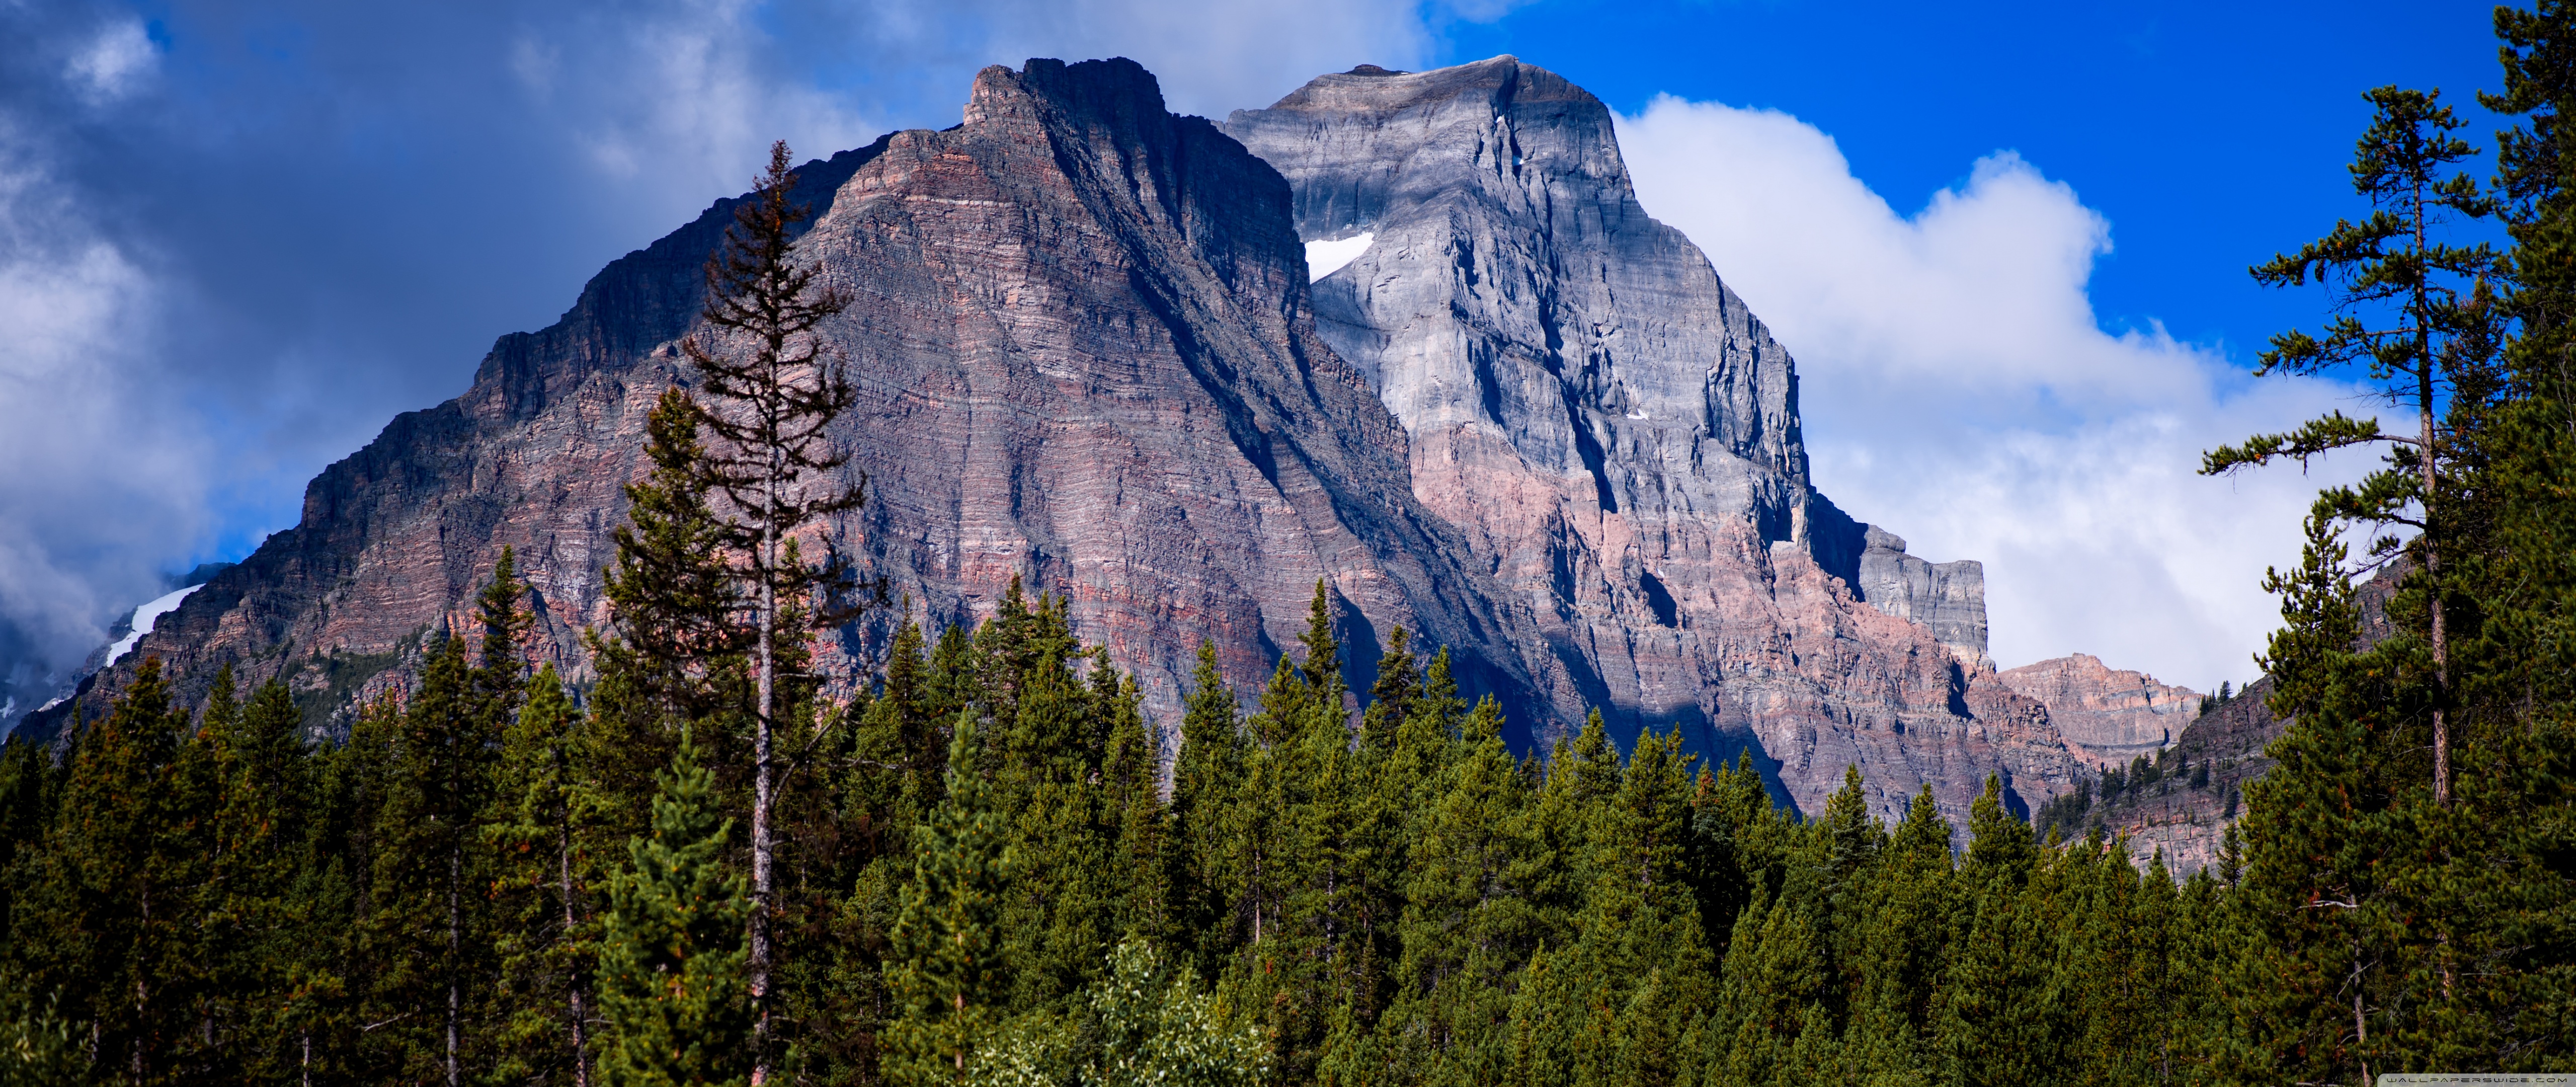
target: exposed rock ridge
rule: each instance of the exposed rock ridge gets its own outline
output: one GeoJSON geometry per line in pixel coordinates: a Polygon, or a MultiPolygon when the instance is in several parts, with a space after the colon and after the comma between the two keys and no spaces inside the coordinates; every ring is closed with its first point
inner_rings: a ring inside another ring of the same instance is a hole
{"type": "Polygon", "coordinates": [[[1906,554],[1907,541],[1875,525],[1866,526],[1865,547],[1858,560],[1854,593],[1880,611],[1924,624],[1943,645],[1971,666],[1986,660],[1989,646],[1982,563],[1972,559],[1937,564],[1906,554]]]}
{"type": "Polygon", "coordinates": [[[1682,234],[1650,218],[1634,196],[1606,106],[1556,74],[1504,57],[1412,75],[1365,69],[1319,77],[1266,109],[1233,112],[1225,129],[1279,169],[1293,187],[1296,228],[1308,243],[1372,236],[1367,251],[1314,284],[1318,330],[1365,375],[1410,434],[1415,495],[1462,530],[1480,561],[1532,616],[1571,685],[1548,690],[1560,729],[1600,704],[1627,742],[1640,726],[1684,726],[1711,755],[1756,746],[1793,800],[1812,810],[1856,762],[1869,777],[1878,813],[1890,816],[1925,782],[1955,818],[1994,769],[2033,804],[2071,781],[2075,764],[2039,706],[1995,682],[1986,660],[1981,566],[1924,562],[1883,546],[1810,486],[1792,359],[1682,234]]]}
{"type": "Polygon", "coordinates": [[[2203,695],[2188,688],[2164,684],[2141,672],[2112,669],[2096,657],[2079,653],[2002,671],[1997,678],[2009,687],[2048,706],[2058,730],[2076,750],[2097,766],[2119,766],[2142,754],[2151,755],[2169,745],[2196,715],[2203,695]]]}
{"type": "MultiPolygon", "coordinates": [[[[841,528],[843,539],[935,623],[987,615],[1013,575],[1069,598],[1075,628],[1141,674],[1163,724],[1176,728],[1179,685],[1201,638],[1213,640],[1236,683],[1256,684],[1298,630],[1319,576],[1345,600],[1349,643],[1365,647],[1398,622],[1457,649],[1468,685],[1527,701],[1531,637],[1449,526],[1410,498],[1405,435],[1360,376],[1315,335],[1285,181],[1203,120],[1169,116],[1151,76],[1130,62],[1038,62],[980,73],[960,128],[903,132],[805,170],[803,196],[820,211],[805,240],[808,257],[855,301],[825,332],[850,362],[863,400],[835,433],[872,482],[872,501],[841,528]]],[[[458,400],[406,416],[310,486],[303,521],[191,599],[143,641],[199,691],[220,663],[235,662],[252,682],[283,673],[319,700],[399,683],[425,629],[460,628],[474,588],[505,544],[518,548],[554,657],[582,675],[577,630],[606,618],[597,583],[625,508],[619,485],[641,473],[642,420],[660,389],[687,376],[669,341],[688,329],[698,300],[697,269],[731,211],[726,200],[690,226],[604,270],[566,319],[541,334],[505,337],[458,400]]],[[[860,658],[877,652],[895,616],[881,615],[835,647],[860,658]]]]}

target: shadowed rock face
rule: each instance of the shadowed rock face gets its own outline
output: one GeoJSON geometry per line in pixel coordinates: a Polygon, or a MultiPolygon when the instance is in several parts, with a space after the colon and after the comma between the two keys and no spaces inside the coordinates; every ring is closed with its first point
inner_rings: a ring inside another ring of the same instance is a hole
{"type": "Polygon", "coordinates": [[[1792,359],[1682,234],[1650,218],[1635,199],[1605,106],[1561,77],[1508,57],[1413,75],[1366,69],[1318,78],[1267,109],[1234,112],[1224,127],[1291,182],[1297,232],[1310,244],[1369,237],[1366,250],[1314,284],[1319,332],[1364,375],[1410,435],[1414,496],[1461,531],[1479,563],[1535,621],[1562,684],[1545,690],[1560,723],[1600,704],[1626,742],[1641,727],[1682,727],[1712,755],[1753,745],[1799,805],[1811,810],[1858,763],[1886,816],[1924,783],[1957,816],[1993,769],[2034,802],[2068,780],[2073,765],[2041,709],[1993,682],[1986,662],[1981,567],[1914,560],[1895,536],[1854,523],[1809,485],[1792,359]]]}
{"type": "MultiPolygon", "coordinates": [[[[2245,686],[2228,701],[2177,721],[2176,738],[2163,756],[2169,766],[2162,781],[2097,808],[2092,817],[2112,838],[2125,838],[2133,858],[2143,865],[2160,850],[2177,879],[2217,862],[2226,827],[2242,814],[2244,785],[2259,779],[2276,765],[2268,749],[2294,722],[2275,717],[2269,704],[2276,685],[2268,675],[2245,686]]],[[[2402,562],[2380,569],[2371,579],[2355,586],[2359,625],[2357,649],[2372,646],[2398,633],[2386,609],[2408,569],[2402,562]]]]}
{"type": "MultiPolygon", "coordinates": [[[[988,616],[1012,576],[1067,598],[1075,631],[1142,676],[1150,707],[1171,730],[1195,646],[1210,639],[1235,684],[1256,685],[1300,629],[1317,578],[1338,596],[1356,684],[1374,669],[1366,649],[1397,624],[1454,650],[1469,687],[1503,694],[1520,739],[1545,744],[1600,704],[1621,733],[1678,726],[1711,755],[1752,748],[1787,796],[1811,811],[1858,764],[1884,817],[1925,785],[1954,820],[1993,772],[2033,805],[2068,787],[2079,767],[2041,704],[2000,682],[1986,660],[1975,565],[1923,565],[1836,509],[1808,485],[1791,360],[1685,239],[1637,207],[1602,104],[1556,76],[1504,58],[1434,73],[1333,76],[1219,127],[1166,113],[1151,75],[1125,60],[985,69],[957,129],[903,132],[804,169],[799,195],[817,211],[802,252],[854,301],[824,332],[848,360],[862,400],[834,431],[871,483],[869,503],[836,527],[840,541],[934,624],[988,616]],[[1303,243],[1373,232],[1368,252],[1310,288],[1303,243]]],[[[544,654],[581,676],[578,630],[608,618],[598,591],[654,397],[687,374],[670,346],[695,320],[701,263],[732,213],[730,200],[651,247],[610,265],[555,327],[502,339],[462,398],[398,418],[375,442],[310,485],[303,522],[197,593],[142,641],[197,692],[229,661],[251,682],[282,674],[323,711],[407,679],[425,631],[462,627],[473,589],[507,544],[538,590],[544,654]]],[[[880,614],[825,647],[847,675],[876,658],[897,616],[880,614]]],[[[91,710],[130,674],[138,653],[86,697],[91,710]]]]}

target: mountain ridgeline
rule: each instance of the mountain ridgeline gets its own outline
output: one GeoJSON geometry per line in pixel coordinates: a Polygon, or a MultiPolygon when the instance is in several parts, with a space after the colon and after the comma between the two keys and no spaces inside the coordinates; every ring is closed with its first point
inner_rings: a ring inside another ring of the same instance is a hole
{"type": "MultiPolygon", "coordinates": [[[[1516,749],[1545,750],[1598,709],[1621,741],[1651,727],[1714,759],[1749,751],[1777,796],[1816,811],[1852,765],[1862,769],[1873,814],[1893,821],[1924,785],[1955,823],[1992,774],[2019,811],[2068,793],[2096,761],[2052,722],[2051,704],[2001,679],[1986,654],[1981,568],[1914,558],[1896,533],[1854,521],[1809,482],[1792,358],[1682,235],[1636,202],[1604,105],[1561,77],[1507,57],[1434,72],[1327,74],[1275,104],[1216,123],[1166,112],[1153,77],[1126,60],[986,69],[955,129],[903,131],[801,168],[794,198],[812,208],[802,258],[853,301],[820,331],[848,363],[859,401],[832,430],[870,501],[828,527],[894,603],[845,627],[820,650],[843,696],[873,675],[904,620],[935,628],[989,619],[1011,583],[1063,598],[1070,627],[1139,677],[1147,715],[1173,737],[1202,640],[1238,689],[1257,687],[1302,628],[1312,585],[1328,586],[1352,687],[1365,692],[1390,632],[1448,649],[1465,690],[1499,696],[1516,749]],[[1356,260],[1310,284],[1304,246],[1373,236],[1356,260]]],[[[189,599],[79,699],[35,720],[30,733],[57,732],[75,711],[97,717],[146,654],[160,658],[182,698],[202,698],[216,668],[290,682],[318,733],[344,729],[367,697],[406,686],[505,546],[535,588],[542,657],[578,681],[593,673],[579,633],[610,618],[600,585],[655,398],[694,379],[672,345],[689,331],[732,200],[602,271],[554,327],[503,337],[458,400],[406,416],[308,487],[303,520],[189,599]]]]}

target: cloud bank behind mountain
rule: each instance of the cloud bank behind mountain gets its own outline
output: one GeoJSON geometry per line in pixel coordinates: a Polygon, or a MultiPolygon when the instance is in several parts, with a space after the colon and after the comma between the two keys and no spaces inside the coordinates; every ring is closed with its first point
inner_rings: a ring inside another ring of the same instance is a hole
{"type": "Polygon", "coordinates": [[[1856,179],[1832,137],[1784,113],[1661,97],[1620,123],[1623,150],[1648,213],[1685,231],[1799,360],[1805,429],[1817,484],[1849,512],[1906,536],[1914,553],[1936,561],[1971,557],[1985,562],[1994,656],[2007,667],[2079,651],[2200,689],[2256,673],[2250,659],[2278,620],[2274,603],[2258,589],[2265,567],[2296,562],[2300,517],[2320,482],[2351,477],[2364,458],[2347,456],[2306,479],[2289,469],[2216,480],[2196,475],[2201,451],[2332,408],[2369,410],[2351,387],[2324,380],[2254,380],[2220,346],[2177,341],[2157,327],[2111,332],[2099,326],[2085,289],[2096,260],[2111,251],[2112,223],[2010,150],[1992,153],[1910,215],[1856,179]]]}

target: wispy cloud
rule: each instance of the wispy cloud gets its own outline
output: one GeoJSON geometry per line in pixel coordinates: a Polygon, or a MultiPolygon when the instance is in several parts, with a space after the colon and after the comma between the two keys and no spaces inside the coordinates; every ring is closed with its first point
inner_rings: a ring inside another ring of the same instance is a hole
{"type": "MultiPolygon", "coordinates": [[[[1818,485],[1856,517],[1889,527],[1934,561],[1972,557],[1986,562],[1994,653],[2005,666],[2081,651],[2196,687],[2245,677],[2278,611],[2259,586],[2263,568],[2296,560],[2299,518],[2319,480],[2288,472],[2219,481],[2196,476],[2201,450],[2349,402],[2353,389],[2324,381],[2251,383],[2219,346],[2176,341],[2157,326],[2111,333],[2099,325],[2086,290],[2094,262],[2110,250],[2113,226],[2069,188],[2007,150],[1978,161],[1965,181],[1905,215],[1857,179],[1831,137],[1787,114],[1662,98],[1620,123],[1623,148],[1648,213],[1687,232],[1800,361],[1803,416],[1818,485]]],[[[2327,468],[2349,476],[2358,461],[2327,468]]]]}
{"type": "Polygon", "coordinates": [[[159,53],[140,21],[127,16],[108,23],[87,46],[73,55],[65,66],[66,76],[83,96],[94,103],[111,102],[129,96],[155,73],[159,53]]]}
{"type": "Polygon", "coordinates": [[[146,270],[94,228],[94,210],[86,207],[0,125],[0,346],[0,463],[9,466],[0,487],[0,670],[22,670],[14,682],[69,669],[103,638],[104,613],[161,591],[159,572],[172,553],[197,544],[204,527],[207,445],[191,414],[158,382],[162,302],[146,270]]]}

